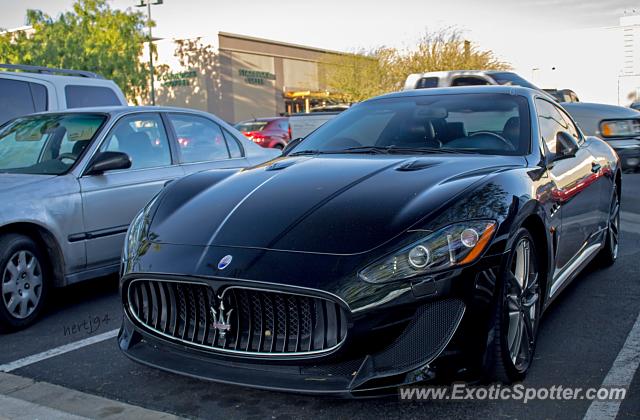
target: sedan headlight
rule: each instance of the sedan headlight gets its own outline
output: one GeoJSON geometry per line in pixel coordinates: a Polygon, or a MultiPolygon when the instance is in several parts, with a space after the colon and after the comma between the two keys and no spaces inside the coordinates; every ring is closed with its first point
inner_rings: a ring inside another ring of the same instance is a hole
{"type": "Polygon", "coordinates": [[[482,253],[489,243],[496,228],[496,222],[489,220],[474,220],[476,221],[463,222],[450,225],[428,234],[422,239],[378,261],[362,270],[359,274],[360,278],[371,283],[382,283],[411,278],[416,276],[464,265],[474,262],[482,253]]]}
{"type": "Polygon", "coordinates": [[[633,137],[640,136],[640,120],[636,119],[628,119],[624,120],[611,120],[600,122],[600,132],[602,136],[607,138],[614,137],[633,137]]]}

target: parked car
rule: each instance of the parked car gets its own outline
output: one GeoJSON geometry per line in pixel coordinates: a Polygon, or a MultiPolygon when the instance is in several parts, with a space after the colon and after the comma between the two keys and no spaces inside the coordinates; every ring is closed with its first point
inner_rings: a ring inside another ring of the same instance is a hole
{"type": "Polygon", "coordinates": [[[548,93],[554,97],[557,101],[563,103],[576,102],[580,102],[578,97],[576,93],[569,89],[544,89],[544,91],[548,93]]]}
{"type": "Polygon", "coordinates": [[[624,170],[635,171],[640,167],[640,112],[629,108],[612,105],[588,103],[563,103],[562,105],[566,111],[570,113],[573,118],[584,133],[589,136],[597,136],[605,140],[615,149],[619,156],[624,170]]]}
{"type": "Polygon", "coordinates": [[[470,88],[428,89],[395,93],[365,101],[337,116],[301,141],[289,145],[280,159],[245,171],[208,171],[186,177],[169,185],[137,215],[130,228],[122,262],[121,291],[125,315],[118,339],[121,350],[134,361],[192,377],[269,389],[332,395],[368,396],[383,389],[420,382],[438,375],[447,364],[484,373],[489,380],[520,381],[531,367],[541,315],[580,271],[597,256],[602,265],[611,265],[617,259],[621,178],[619,158],[607,143],[595,137],[584,137],[566,112],[542,92],[522,87],[487,86],[470,88]]]}
{"type": "Polygon", "coordinates": [[[300,139],[305,137],[327,122],[339,115],[341,111],[337,112],[323,112],[301,113],[297,113],[289,116],[289,122],[292,140],[300,139]]]}
{"type": "Polygon", "coordinates": [[[71,108],[77,108],[103,106],[127,105],[126,98],[120,89],[113,81],[107,80],[92,72],[22,65],[0,64],[0,68],[10,71],[0,71],[0,125],[16,117],[43,111],[56,111],[71,108]]]}
{"type": "Polygon", "coordinates": [[[0,128],[0,195],[3,204],[0,213],[0,269],[2,292],[0,307],[0,329],[17,329],[31,324],[41,311],[52,288],[72,284],[91,278],[117,272],[126,230],[135,215],[166,183],[190,173],[217,167],[231,171],[265,162],[280,153],[255,146],[233,128],[211,114],[175,108],[120,107],[94,108],[20,117],[0,128]]]}
{"type": "Polygon", "coordinates": [[[332,105],[328,105],[312,107],[310,110],[311,113],[322,112],[332,112],[339,113],[344,111],[350,108],[350,104],[330,104],[332,105]]]}
{"type": "Polygon", "coordinates": [[[288,117],[276,117],[272,118],[261,118],[239,122],[234,127],[255,143],[266,148],[274,148],[282,150],[291,139],[291,126],[290,128],[288,117]]]}
{"type": "Polygon", "coordinates": [[[445,87],[453,87],[483,85],[511,85],[520,86],[541,90],[517,74],[509,71],[473,70],[454,70],[450,71],[441,71],[410,74],[407,78],[403,90],[445,87]]]}

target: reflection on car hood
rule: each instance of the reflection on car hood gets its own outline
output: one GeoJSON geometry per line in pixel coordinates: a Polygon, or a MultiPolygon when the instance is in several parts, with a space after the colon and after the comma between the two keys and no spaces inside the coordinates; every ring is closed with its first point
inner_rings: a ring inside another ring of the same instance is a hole
{"type": "Polygon", "coordinates": [[[43,182],[51,178],[55,178],[55,175],[42,175],[22,174],[18,174],[0,173],[0,193],[8,191],[31,184],[39,182],[43,182]]]}
{"type": "Polygon", "coordinates": [[[393,156],[326,155],[314,157],[283,158],[269,164],[239,172],[215,183],[219,177],[214,170],[187,178],[172,187],[161,201],[150,227],[149,236],[153,241],[178,244],[247,247],[304,252],[340,254],[354,254],[373,249],[401,233],[490,173],[509,167],[524,165],[524,158],[471,155],[437,155],[411,158],[393,156]]]}

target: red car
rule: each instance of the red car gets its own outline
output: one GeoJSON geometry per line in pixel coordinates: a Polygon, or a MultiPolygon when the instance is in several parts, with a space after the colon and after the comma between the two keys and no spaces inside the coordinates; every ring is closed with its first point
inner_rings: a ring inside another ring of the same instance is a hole
{"type": "Polygon", "coordinates": [[[283,149],[291,139],[291,128],[287,117],[274,117],[272,118],[262,118],[244,121],[238,123],[234,126],[247,137],[260,146],[267,148],[272,148],[283,149]]]}

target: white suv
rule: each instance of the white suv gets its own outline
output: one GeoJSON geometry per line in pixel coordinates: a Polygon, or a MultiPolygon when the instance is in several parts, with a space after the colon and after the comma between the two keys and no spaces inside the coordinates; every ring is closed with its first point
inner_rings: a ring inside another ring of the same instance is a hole
{"type": "Polygon", "coordinates": [[[112,81],[104,79],[100,76],[91,72],[23,65],[0,64],[0,69],[6,69],[11,71],[0,71],[0,125],[14,118],[36,112],[64,110],[70,108],[127,105],[126,98],[118,86],[112,81]]]}
{"type": "Polygon", "coordinates": [[[507,71],[475,70],[454,70],[452,71],[446,71],[430,72],[411,74],[407,77],[403,90],[444,87],[468,86],[477,85],[513,85],[526,87],[538,90],[541,90],[515,73],[507,71]]]}

